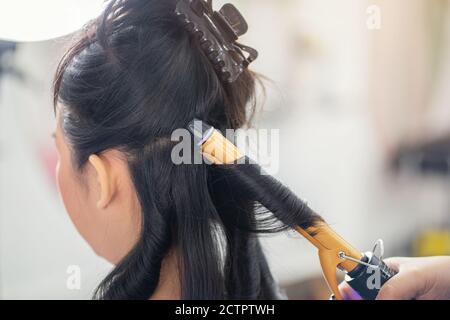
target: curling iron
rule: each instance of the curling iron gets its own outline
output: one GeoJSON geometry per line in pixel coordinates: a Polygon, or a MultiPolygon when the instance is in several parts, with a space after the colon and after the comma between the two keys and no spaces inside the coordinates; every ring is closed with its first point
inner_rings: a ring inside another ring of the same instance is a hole
{"type": "MultiPolygon", "coordinates": [[[[332,293],[331,299],[342,300],[343,298],[339,290],[336,269],[346,272],[345,280],[363,299],[370,300],[375,299],[382,285],[397,273],[385,264],[382,259],[384,249],[382,240],[378,240],[374,248],[371,252],[362,253],[343,239],[322,220],[310,226],[296,225],[292,227],[317,248],[320,262],[325,280],[332,293]],[[380,254],[375,254],[379,250],[380,254]]],[[[230,164],[241,163],[245,164],[252,163],[233,143],[224,137],[220,131],[201,121],[196,119],[189,124],[189,129],[193,135],[195,143],[206,160],[217,166],[225,166],[230,164]]],[[[272,190],[262,190],[265,185],[276,184],[278,189],[282,190],[284,195],[288,194],[291,201],[277,201],[278,206],[281,202],[281,210],[294,210],[304,215],[316,215],[309,207],[286,187],[270,176],[261,177],[261,167],[253,164],[249,171],[247,165],[239,166],[233,166],[234,170],[241,170],[238,175],[243,183],[253,183],[265,179],[271,183],[258,186],[261,193],[257,200],[270,211],[280,211],[279,207],[272,206],[270,201],[266,201],[268,196],[277,196],[272,190]],[[259,175],[256,180],[255,175],[259,175]]]]}

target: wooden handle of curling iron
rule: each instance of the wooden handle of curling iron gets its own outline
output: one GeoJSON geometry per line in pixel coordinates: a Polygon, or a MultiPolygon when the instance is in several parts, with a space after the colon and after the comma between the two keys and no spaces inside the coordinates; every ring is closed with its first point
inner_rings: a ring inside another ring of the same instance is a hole
{"type": "Polygon", "coordinates": [[[337,268],[350,272],[358,266],[358,263],[341,257],[341,253],[356,260],[361,260],[364,255],[349,244],[325,223],[323,223],[313,227],[311,227],[305,230],[299,227],[295,229],[314,245],[318,250],[319,257],[324,277],[330,289],[333,293],[336,299],[341,300],[342,297],[338,288],[338,283],[336,273],[337,268]]]}

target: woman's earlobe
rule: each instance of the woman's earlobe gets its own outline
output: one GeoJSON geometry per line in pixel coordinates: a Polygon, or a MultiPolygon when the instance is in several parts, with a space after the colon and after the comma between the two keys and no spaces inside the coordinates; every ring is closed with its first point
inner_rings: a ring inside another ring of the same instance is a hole
{"type": "Polygon", "coordinates": [[[107,160],[103,159],[97,155],[91,155],[89,158],[89,162],[95,170],[97,178],[97,181],[99,185],[99,199],[97,203],[97,208],[101,209],[105,209],[111,200],[113,195],[112,174],[108,165],[107,160]]]}

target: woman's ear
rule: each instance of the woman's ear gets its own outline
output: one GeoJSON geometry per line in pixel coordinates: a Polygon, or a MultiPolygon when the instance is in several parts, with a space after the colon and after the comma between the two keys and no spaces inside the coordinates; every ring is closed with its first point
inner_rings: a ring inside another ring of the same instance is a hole
{"type": "Polygon", "coordinates": [[[106,208],[110,202],[114,194],[114,188],[113,173],[107,159],[101,157],[97,155],[91,155],[89,158],[89,162],[95,170],[99,186],[100,194],[99,199],[97,203],[97,208],[102,209],[106,208]]]}

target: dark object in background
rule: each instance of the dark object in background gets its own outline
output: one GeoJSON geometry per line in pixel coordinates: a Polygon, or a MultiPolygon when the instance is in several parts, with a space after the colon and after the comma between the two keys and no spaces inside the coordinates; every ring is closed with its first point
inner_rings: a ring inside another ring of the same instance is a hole
{"type": "MultiPolygon", "coordinates": [[[[7,54],[12,53],[13,55],[16,50],[17,46],[16,42],[4,41],[0,40],[0,80],[1,82],[3,76],[7,74],[11,75],[16,78],[22,81],[26,78],[25,77],[24,74],[9,64],[6,58],[7,54]]],[[[1,90],[0,93],[1,95],[1,90]]]]}
{"type": "Polygon", "coordinates": [[[392,163],[394,169],[398,170],[404,167],[409,167],[416,170],[418,173],[429,174],[450,175],[450,134],[449,136],[430,142],[412,146],[407,146],[400,148],[392,163]]]}
{"type": "Polygon", "coordinates": [[[14,52],[16,49],[16,43],[7,41],[4,41],[0,40],[0,80],[3,74],[13,71],[12,70],[12,69],[7,67],[4,63],[4,56],[9,52],[14,52]]]}
{"type": "MultiPolygon", "coordinates": [[[[399,149],[392,163],[393,169],[399,171],[404,169],[413,170],[419,175],[432,175],[444,178],[444,180],[450,182],[450,134],[448,136],[425,143],[418,144],[414,146],[406,146],[399,149]]],[[[418,256],[449,255],[450,243],[449,239],[450,231],[450,219],[448,219],[450,211],[450,202],[447,203],[447,215],[437,224],[424,225],[412,235],[409,244],[408,253],[401,253],[397,255],[418,256]]],[[[446,183],[443,187],[447,190],[450,184],[446,183]]]]}

